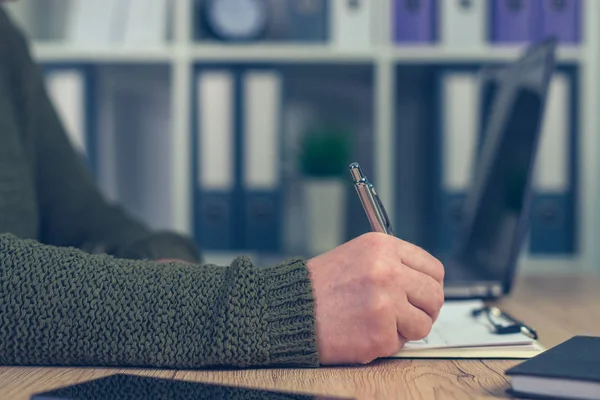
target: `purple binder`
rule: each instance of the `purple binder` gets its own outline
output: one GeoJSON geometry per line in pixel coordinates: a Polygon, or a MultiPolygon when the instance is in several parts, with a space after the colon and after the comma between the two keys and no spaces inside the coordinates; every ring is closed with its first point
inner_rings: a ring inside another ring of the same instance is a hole
{"type": "Polygon", "coordinates": [[[577,43],[580,39],[580,26],[581,20],[580,16],[581,8],[581,0],[542,0],[542,8],[541,27],[540,34],[544,37],[555,36],[560,42],[577,43]]]}
{"type": "Polygon", "coordinates": [[[494,0],[493,4],[491,41],[501,43],[517,43],[530,42],[537,39],[537,32],[539,12],[540,5],[539,0],[494,0]]]}
{"type": "Polygon", "coordinates": [[[434,41],[434,0],[394,0],[393,20],[394,30],[394,40],[397,42],[430,42],[434,41]]]}

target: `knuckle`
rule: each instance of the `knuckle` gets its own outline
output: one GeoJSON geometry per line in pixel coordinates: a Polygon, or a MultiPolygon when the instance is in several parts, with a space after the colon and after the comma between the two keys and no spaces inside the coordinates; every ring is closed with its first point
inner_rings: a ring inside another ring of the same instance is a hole
{"type": "Polygon", "coordinates": [[[423,321],[413,324],[411,328],[407,334],[406,338],[409,340],[419,340],[424,338],[429,335],[432,327],[432,322],[429,320],[423,320],[423,321]]]}
{"type": "Polygon", "coordinates": [[[430,334],[432,326],[432,322],[430,319],[426,319],[428,320],[418,325],[418,328],[416,332],[415,332],[418,337],[418,339],[420,339],[424,338],[430,334]]]}
{"type": "Polygon", "coordinates": [[[444,303],[445,299],[444,293],[443,289],[441,285],[435,285],[431,293],[430,300],[431,300],[433,309],[437,312],[441,309],[444,303]]]}
{"type": "Polygon", "coordinates": [[[393,269],[383,261],[376,261],[371,268],[366,271],[366,283],[376,287],[380,287],[386,285],[393,277],[393,269]]]}
{"type": "Polygon", "coordinates": [[[437,311],[439,312],[440,310],[443,306],[445,302],[445,295],[443,287],[441,285],[439,286],[438,287],[438,293],[436,296],[437,303],[436,304],[437,311]]]}
{"type": "Polygon", "coordinates": [[[443,280],[445,276],[445,270],[444,266],[442,262],[436,258],[434,262],[434,269],[436,274],[439,281],[443,281],[443,280]]]}
{"type": "Polygon", "coordinates": [[[390,302],[385,295],[379,293],[375,293],[371,298],[369,305],[369,315],[371,315],[374,320],[373,323],[375,327],[379,326],[378,321],[384,320],[388,314],[389,316],[391,306],[390,302]]]}

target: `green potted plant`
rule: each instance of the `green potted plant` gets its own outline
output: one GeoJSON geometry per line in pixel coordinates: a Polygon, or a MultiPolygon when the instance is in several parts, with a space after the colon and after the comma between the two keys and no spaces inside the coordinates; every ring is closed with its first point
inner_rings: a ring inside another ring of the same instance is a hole
{"type": "Polygon", "coordinates": [[[303,191],[307,233],[306,243],[308,252],[312,255],[327,251],[341,244],[344,238],[346,205],[346,190],[349,183],[348,167],[351,150],[351,135],[347,130],[336,128],[323,127],[309,130],[301,136],[299,164],[303,179],[303,191]]]}

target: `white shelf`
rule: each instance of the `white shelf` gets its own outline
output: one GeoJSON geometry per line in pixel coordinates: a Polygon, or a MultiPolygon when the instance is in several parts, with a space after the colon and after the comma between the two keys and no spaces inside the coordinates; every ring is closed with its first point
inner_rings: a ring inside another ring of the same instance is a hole
{"type": "Polygon", "coordinates": [[[212,44],[199,44],[191,46],[190,55],[193,60],[198,62],[203,61],[218,61],[222,62],[235,61],[246,61],[299,62],[372,62],[376,59],[376,54],[373,50],[355,51],[340,51],[328,45],[299,45],[261,43],[261,44],[234,45],[212,44]]]}
{"type": "MultiPolygon", "coordinates": [[[[103,63],[108,62],[137,62],[141,63],[170,62],[176,60],[178,54],[185,54],[189,60],[196,62],[237,62],[241,61],[258,62],[296,62],[300,63],[317,62],[369,63],[384,60],[400,63],[423,63],[427,64],[446,63],[482,63],[514,60],[522,53],[523,47],[518,46],[496,47],[492,46],[479,48],[451,49],[439,45],[425,46],[401,46],[386,48],[349,51],[340,50],[328,45],[295,45],[271,44],[228,45],[212,44],[201,44],[176,47],[169,45],[149,48],[124,46],[102,47],[93,46],[83,47],[66,44],[50,43],[34,43],[32,52],[39,62],[67,62],[78,61],[103,63]]],[[[579,62],[582,58],[582,48],[563,47],[558,50],[558,62],[579,62]]]]}
{"type": "MultiPolygon", "coordinates": [[[[455,63],[475,63],[496,62],[511,61],[517,59],[524,51],[527,46],[487,46],[479,48],[448,48],[441,45],[423,46],[403,46],[393,47],[391,59],[396,62],[428,63],[432,64],[450,62],[455,63]]],[[[557,58],[559,62],[580,62],[582,51],[579,47],[568,47],[560,47],[557,53],[557,58]]]]}
{"type": "Polygon", "coordinates": [[[170,46],[164,46],[151,48],[122,46],[104,47],[93,46],[83,47],[66,44],[52,43],[34,43],[32,47],[32,52],[35,59],[40,62],[87,62],[98,63],[121,62],[151,63],[162,62],[171,62],[175,57],[175,53],[170,46]]]}

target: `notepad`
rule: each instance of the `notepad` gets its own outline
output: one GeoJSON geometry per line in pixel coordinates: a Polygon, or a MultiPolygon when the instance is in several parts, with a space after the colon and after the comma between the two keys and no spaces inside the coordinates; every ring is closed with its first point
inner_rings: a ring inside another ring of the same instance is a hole
{"type": "MultiPolygon", "coordinates": [[[[484,314],[474,317],[472,311],[484,307],[483,302],[478,300],[470,301],[449,301],[443,305],[438,318],[434,324],[429,335],[422,340],[408,342],[393,358],[451,358],[524,359],[533,357],[541,353],[544,349],[537,341],[523,333],[505,334],[499,334],[495,333],[494,327],[484,314]]],[[[502,321],[495,321],[495,323],[502,323],[502,321]]]]}
{"type": "Polygon", "coordinates": [[[508,392],[515,397],[546,397],[572,399],[600,399],[600,337],[584,336],[575,336],[570,339],[551,348],[542,354],[519,364],[505,371],[506,375],[510,376],[512,389],[508,392]]]}

